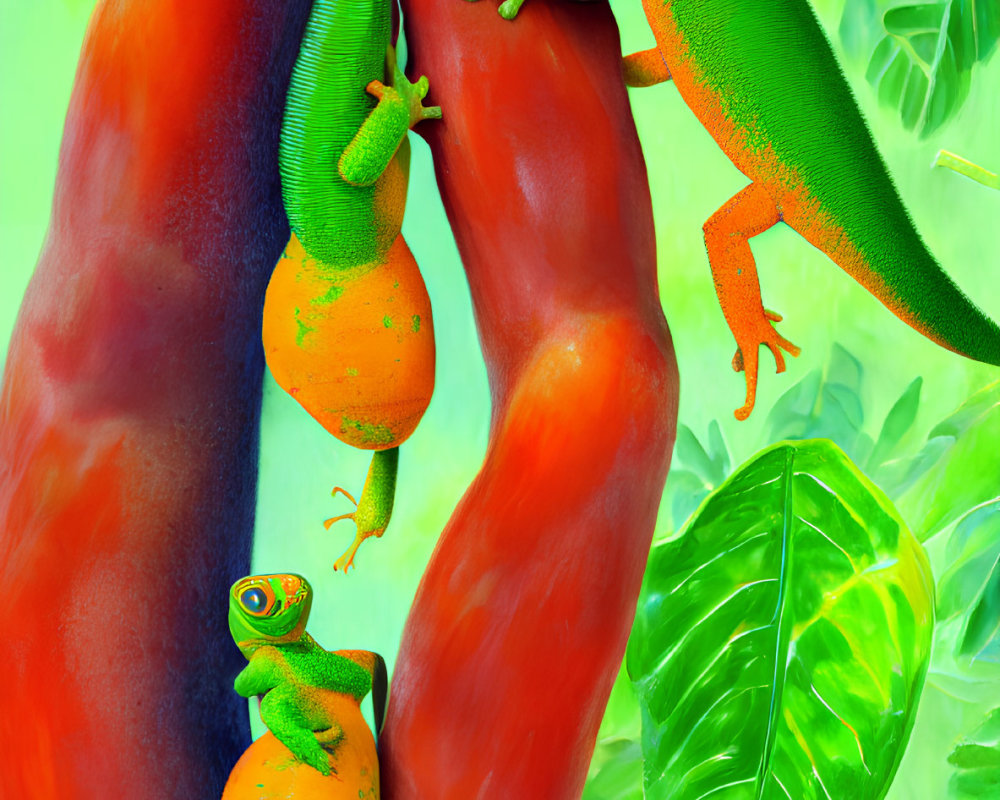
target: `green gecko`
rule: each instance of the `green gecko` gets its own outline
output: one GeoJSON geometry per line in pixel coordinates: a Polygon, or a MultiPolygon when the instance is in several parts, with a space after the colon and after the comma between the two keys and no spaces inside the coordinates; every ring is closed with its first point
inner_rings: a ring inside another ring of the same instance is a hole
{"type": "Polygon", "coordinates": [[[247,576],[232,585],[229,600],[229,626],[233,639],[249,663],[235,679],[234,687],[237,693],[248,698],[263,694],[259,715],[275,737],[291,751],[296,758],[326,775],[331,773],[330,757],[345,740],[345,730],[357,729],[356,721],[338,718],[346,712],[360,716],[360,701],[372,690],[377,734],[382,727],[387,683],[385,665],[380,655],[366,651],[326,651],[305,630],[312,601],[312,590],[306,578],[293,574],[247,576]]]}
{"type": "Polygon", "coordinates": [[[759,345],[768,346],[781,373],[785,367],[782,350],[797,356],[800,349],[777,333],[773,325],[782,316],[764,309],[749,239],[784,221],[854,278],[903,321],[939,345],[976,360],[1000,366],[1000,329],[959,290],[926,248],[901,201],[832,50],[807,0],[642,0],[657,46],[624,58],[623,73],[628,86],[647,86],[672,79],[682,98],[735,165],[752,181],[706,221],[704,235],[717,296],[737,346],[732,368],[745,373],[747,398],[735,417],[745,420],[755,405],[759,345]]]}
{"type": "Polygon", "coordinates": [[[363,539],[383,535],[392,512],[400,444],[413,432],[429,402],[434,384],[434,341],[430,302],[416,263],[400,233],[405,206],[409,164],[408,130],[422,120],[442,117],[440,107],[422,105],[429,88],[426,77],[411,83],[398,66],[390,43],[393,0],[315,0],[289,86],[279,145],[279,160],[283,197],[293,236],[276,266],[265,297],[262,336],[267,363],[277,383],[330,433],[351,446],[375,451],[356,511],[326,521],[327,528],[338,519],[354,519],[358,536],[333,567],[347,572],[363,539]]]}

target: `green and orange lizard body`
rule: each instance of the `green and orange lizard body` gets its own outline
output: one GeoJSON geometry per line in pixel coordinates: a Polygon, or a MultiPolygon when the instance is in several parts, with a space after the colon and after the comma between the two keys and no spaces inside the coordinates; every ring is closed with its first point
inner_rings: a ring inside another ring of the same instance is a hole
{"type": "Polygon", "coordinates": [[[441,117],[441,109],[422,105],[429,86],[426,77],[411,83],[397,65],[391,41],[393,0],[315,0],[289,86],[279,148],[283,197],[293,235],[269,282],[263,310],[262,339],[267,363],[276,382],[330,433],[351,446],[375,451],[359,500],[340,487],[333,488],[355,503],[356,510],[326,520],[325,526],[346,518],[356,522],[356,539],[333,567],[347,572],[362,541],[384,533],[392,513],[398,465],[398,446],[412,433],[429,403],[434,381],[434,341],[429,299],[416,263],[401,234],[409,168],[408,130],[422,120],[441,117]]]}
{"type": "Polygon", "coordinates": [[[657,47],[628,56],[624,62],[625,81],[631,86],[646,86],[672,79],[683,99],[734,164],[752,181],[705,222],[705,239],[718,299],[737,344],[733,367],[746,373],[746,400],[735,416],[746,419],[755,401],[759,345],[768,346],[780,372],[784,370],[783,350],[797,356],[799,349],[777,333],[772,324],[782,317],[764,309],[749,239],[783,221],[822,251],[906,323],[939,345],[976,360],[1000,366],[1000,329],[958,289],[924,245],[896,190],[832,50],[807,0],[642,0],[657,47]]]}
{"type": "Polygon", "coordinates": [[[235,679],[234,688],[243,697],[261,696],[260,717],[284,749],[269,741],[256,741],[233,769],[222,800],[287,796],[284,790],[297,785],[305,791],[309,777],[295,776],[296,762],[310,766],[323,776],[336,775],[336,782],[323,786],[324,797],[379,798],[379,771],[374,739],[361,714],[360,702],[372,691],[376,733],[381,729],[385,706],[387,679],[384,661],[377,653],[354,650],[326,651],[305,630],[312,604],[313,590],[304,576],[288,573],[247,576],[234,583],[229,592],[229,626],[233,639],[249,663],[235,679]]]}

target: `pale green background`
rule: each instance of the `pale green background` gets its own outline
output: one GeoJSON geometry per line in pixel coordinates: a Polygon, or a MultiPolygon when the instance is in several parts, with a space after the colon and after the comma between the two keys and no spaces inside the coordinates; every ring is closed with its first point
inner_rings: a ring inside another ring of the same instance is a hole
{"type": "MultiPolygon", "coordinates": [[[[432,301],[439,350],[436,393],[422,424],[402,450],[396,512],[385,538],[363,545],[354,571],[346,578],[330,568],[353,535],[349,522],[324,531],[320,520],[349,508],[328,494],[335,483],[360,491],[368,457],[331,438],[267,377],[265,385],[255,571],[298,571],[307,575],[318,593],[311,630],[325,646],[374,649],[393,661],[406,613],[438,533],[481,462],[487,438],[488,392],[463,273],[437,194],[425,144],[414,136],[415,154],[404,233],[422,269],[432,301]]],[[[743,458],[756,448],[767,409],[780,394],[827,358],[832,343],[837,340],[865,362],[869,432],[874,434],[894,400],[917,374],[926,378],[914,442],[973,390],[997,378],[998,370],[962,359],[922,339],[790,229],[780,225],[753,241],[766,306],[786,315],[780,331],[804,350],[783,375],[775,376],[764,351],[756,412],[747,423],[737,423],[731,413],[743,400],[743,379],[728,367],[735,347],[716,302],[701,233],[702,222],[746,182],[683,104],[670,83],[630,93],[649,169],[659,247],[661,296],[677,352],[681,378],[680,419],[701,436],[712,418],[720,420],[731,450],[743,458]]],[[[0,252],[7,254],[0,276],[0,342],[6,343],[45,233],[62,123],[90,5],[86,0],[0,0],[0,252]]],[[[919,231],[949,273],[995,320],[1000,318],[1000,194],[945,170],[929,168],[938,148],[950,149],[997,172],[1000,166],[1000,58],[994,57],[986,69],[977,68],[971,95],[956,119],[924,143],[902,130],[894,113],[879,109],[863,77],[863,65],[845,60],[845,69],[919,231]]],[[[637,0],[615,0],[626,52],[654,44],[637,0]]],[[[839,52],[836,30],[844,0],[817,0],[815,5],[839,52]]]]}

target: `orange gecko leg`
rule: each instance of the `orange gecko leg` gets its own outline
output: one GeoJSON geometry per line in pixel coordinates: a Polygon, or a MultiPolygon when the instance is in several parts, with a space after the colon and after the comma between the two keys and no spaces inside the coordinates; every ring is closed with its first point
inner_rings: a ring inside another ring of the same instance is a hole
{"type": "Polygon", "coordinates": [[[671,74],[658,48],[654,47],[647,50],[634,53],[623,57],[622,64],[623,77],[626,85],[635,88],[650,86],[670,80],[671,74]]]}
{"type": "MultiPolygon", "coordinates": [[[[348,499],[357,507],[357,501],[353,495],[341,487],[337,486],[332,490],[331,495],[335,497],[338,494],[342,494],[348,499]]],[[[329,528],[328,524],[326,527],[329,528]]]]}
{"type": "Polygon", "coordinates": [[[729,327],[736,340],[737,350],[732,362],[735,371],[745,371],[746,397],[744,405],[734,413],[737,419],[746,420],[754,407],[758,369],[758,349],[763,344],[770,349],[775,359],[777,373],[785,370],[785,364],[782,349],[797,357],[801,349],[777,334],[772,323],[781,320],[781,316],[763,308],[757,271],[749,243],[750,238],[764,232],[781,220],[781,215],[773,198],[759,184],[753,183],[739,192],[708,219],[704,226],[705,241],[718,299],[729,327]]]}
{"type": "MultiPolygon", "coordinates": [[[[323,524],[327,530],[335,523],[345,519],[349,519],[355,522],[357,530],[356,536],[349,548],[336,561],[334,565],[334,571],[341,570],[346,573],[350,567],[354,565],[354,558],[360,546],[364,540],[372,536],[379,537],[383,535],[385,528],[379,528],[371,529],[366,526],[363,521],[358,521],[359,511],[354,511],[325,520],[323,524]]],[[[347,492],[339,490],[344,494],[353,500],[347,492]]]]}

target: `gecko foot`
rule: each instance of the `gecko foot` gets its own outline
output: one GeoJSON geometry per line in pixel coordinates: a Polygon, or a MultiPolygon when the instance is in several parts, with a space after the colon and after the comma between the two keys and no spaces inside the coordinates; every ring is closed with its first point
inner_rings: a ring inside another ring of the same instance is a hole
{"type": "Polygon", "coordinates": [[[330,776],[334,771],[330,763],[330,757],[328,751],[316,743],[316,747],[302,748],[297,751],[293,750],[293,754],[302,762],[314,768],[325,776],[330,776]]]}
{"type": "Polygon", "coordinates": [[[393,80],[392,85],[388,86],[377,80],[371,81],[366,87],[367,92],[380,100],[385,98],[399,102],[406,106],[409,116],[409,128],[413,127],[422,120],[443,118],[440,106],[424,106],[423,101],[429,90],[429,82],[426,76],[422,76],[415,82],[411,82],[397,66],[393,65],[393,80]]]}
{"type": "MultiPolygon", "coordinates": [[[[328,531],[334,523],[346,519],[354,520],[357,530],[357,534],[351,545],[343,555],[338,558],[334,564],[334,570],[346,573],[350,567],[354,565],[354,558],[362,542],[371,536],[380,537],[384,532],[384,528],[369,529],[358,521],[359,513],[358,510],[339,515],[324,521],[324,526],[328,531]]],[[[352,495],[340,487],[336,487],[331,494],[335,495],[341,493],[357,505],[352,495]]]]}
{"type": "Polygon", "coordinates": [[[738,420],[745,420],[754,409],[758,369],[758,352],[761,344],[769,348],[775,360],[777,374],[785,370],[784,350],[794,357],[800,355],[801,349],[777,333],[772,324],[782,320],[782,316],[774,312],[765,309],[759,325],[755,326],[753,332],[742,333],[738,340],[738,346],[732,361],[734,371],[745,373],[746,387],[746,399],[744,405],[733,413],[738,420]]]}
{"type": "MultiPolygon", "coordinates": [[[[343,519],[354,519],[357,512],[355,511],[328,519],[324,521],[323,525],[328,530],[334,523],[343,519]]],[[[358,503],[354,496],[341,487],[337,486],[332,490],[331,495],[335,497],[338,494],[343,494],[356,508],[358,503]]]]}
{"type": "Polygon", "coordinates": [[[515,19],[523,4],[524,0],[506,0],[498,7],[498,12],[500,16],[507,20],[511,20],[515,19]]]}
{"type": "MultiPolygon", "coordinates": [[[[334,564],[334,571],[342,570],[346,574],[349,568],[354,565],[354,559],[358,549],[364,540],[370,537],[381,537],[385,529],[377,530],[364,530],[359,526],[357,535],[349,548],[345,552],[334,564]]],[[[349,517],[354,518],[353,514],[349,517]]]]}

